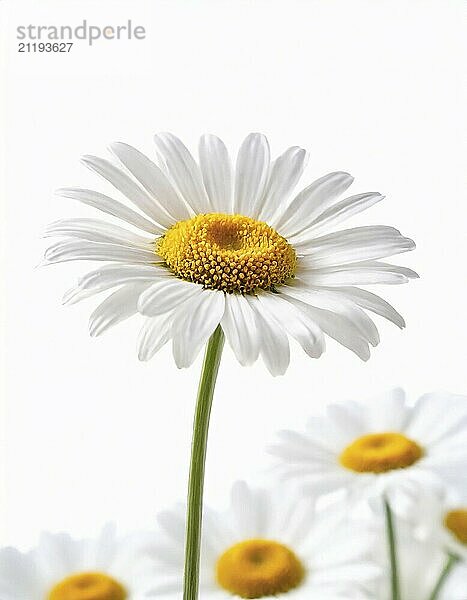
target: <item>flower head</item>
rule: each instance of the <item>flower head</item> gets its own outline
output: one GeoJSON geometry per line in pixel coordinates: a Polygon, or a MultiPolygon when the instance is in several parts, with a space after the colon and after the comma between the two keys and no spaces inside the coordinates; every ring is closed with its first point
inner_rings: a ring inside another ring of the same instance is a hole
{"type": "MultiPolygon", "coordinates": [[[[356,528],[344,520],[342,512],[316,511],[311,504],[295,497],[287,497],[273,489],[252,488],[241,482],[234,485],[229,509],[225,512],[206,510],[201,565],[200,596],[206,600],[220,600],[232,598],[271,598],[322,600],[355,600],[373,597],[368,590],[372,589],[379,572],[368,559],[371,552],[371,538],[360,528],[356,528]]],[[[163,594],[179,599],[182,587],[185,509],[181,506],[176,510],[159,515],[160,532],[149,547],[149,556],[159,565],[160,581],[149,596],[156,598],[163,594]]]]}
{"type": "Polygon", "coordinates": [[[145,317],[139,343],[139,358],[149,359],[171,339],[177,366],[188,367],[219,323],[241,365],[253,364],[260,354],[274,375],[284,373],[289,363],[289,337],[296,339],[310,357],[318,358],[325,349],[325,333],[366,360],[369,356],[369,346],[379,344],[378,330],[366,311],[374,312],[403,328],[404,320],[383,298],[354,286],[370,284],[399,284],[417,276],[411,269],[380,262],[383,258],[414,249],[414,242],[392,227],[378,226],[359,227],[332,232],[337,225],[383,199],[382,195],[371,192],[340,198],[354,180],[347,172],[336,172],[323,176],[296,195],[291,195],[306,165],[306,150],[293,146],[271,162],[269,144],[263,134],[250,134],[241,145],[234,170],[224,143],[212,134],[201,137],[198,164],[179,139],[168,133],[155,136],[159,164],[122,142],[110,146],[122,168],[107,160],[86,155],[84,164],[109,182],[132,206],[92,190],[73,188],[61,189],[60,194],[80,201],[125,222],[129,229],[99,220],[83,218],[58,221],[47,228],[46,235],[65,237],[46,251],[45,264],[76,260],[102,261],[109,263],[85,275],[65,296],[64,303],[72,303],[102,292],[115,289],[90,316],[90,333],[95,336],[139,312],[145,317]]]}
{"type": "Polygon", "coordinates": [[[64,534],[43,534],[37,547],[28,553],[23,554],[12,548],[0,549],[0,597],[4,600],[142,600],[152,584],[152,567],[146,568],[137,557],[135,539],[128,545],[116,540],[113,527],[106,527],[97,540],[74,540],[64,534]]]}
{"type": "Polygon", "coordinates": [[[465,397],[441,393],[422,396],[414,405],[408,404],[403,390],[397,389],[365,405],[350,402],[329,406],[325,417],[312,418],[305,433],[286,431],[279,433],[279,440],[270,450],[278,459],[278,469],[286,476],[297,479],[308,492],[316,494],[346,489],[354,499],[380,497],[385,494],[397,497],[401,508],[414,499],[420,490],[427,486],[439,491],[445,488],[463,489],[467,482],[465,467],[467,460],[467,401],[465,397]]]}

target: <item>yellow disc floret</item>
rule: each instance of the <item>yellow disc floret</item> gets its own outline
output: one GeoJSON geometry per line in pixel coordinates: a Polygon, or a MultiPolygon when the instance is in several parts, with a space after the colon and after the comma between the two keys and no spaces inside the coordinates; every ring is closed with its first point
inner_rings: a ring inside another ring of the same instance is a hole
{"type": "Polygon", "coordinates": [[[345,467],[358,473],[382,473],[396,469],[409,467],[418,461],[423,455],[423,449],[414,441],[399,433],[388,432],[368,434],[357,439],[344,449],[340,456],[340,463],[345,467]]]}
{"type": "Polygon", "coordinates": [[[200,284],[207,288],[228,292],[251,293],[258,289],[270,290],[294,275],[296,264],[295,251],[283,237],[265,223],[244,216],[213,213],[198,215],[188,220],[178,222],[158,241],[156,251],[172,272],[182,279],[200,284]]]}
{"type": "Polygon", "coordinates": [[[126,591],[122,585],[112,578],[102,573],[94,572],[88,572],[84,573],[78,573],[68,577],[53,587],[46,600],[126,600],[128,596],[126,591]]]}
{"type": "Polygon", "coordinates": [[[233,595],[248,599],[256,599],[285,593],[299,586],[304,578],[305,572],[301,562],[293,552],[286,546],[274,541],[259,539],[251,539],[236,544],[223,553],[218,561],[216,574],[219,585],[233,595]]]}
{"type": "Polygon", "coordinates": [[[467,545],[467,509],[457,509],[451,511],[446,514],[444,520],[444,524],[460,543],[467,545]]]}

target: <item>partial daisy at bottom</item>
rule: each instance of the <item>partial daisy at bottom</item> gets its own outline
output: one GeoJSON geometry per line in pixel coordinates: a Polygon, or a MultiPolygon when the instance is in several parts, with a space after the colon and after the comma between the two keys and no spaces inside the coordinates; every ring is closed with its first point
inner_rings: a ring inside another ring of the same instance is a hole
{"type": "Polygon", "coordinates": [[[142,561],[137,550],[138,544],[137,539],[117,540],[113,526],[107,526],[97,539],[75,540],[66,534],[43,534],[37,547],[24,554],[13,548],[0,549],[0,600],[143,600],[154,583],[153,568],[142,561]]]}
{"type": "MultiPolygon", "coordinates": [[[[227,600],[231,598],[273,598],[319,600],[350,600],[371,599],[381,570],[369,560],[372,553],[371,537],[362,529],[346,521],[342,512],[334,511],[331,515],[325,511],[317,512],[311,504],[293,495],[287,497],[278,490],[249,486],[243,482],[237,482],[232,489],[230,506],[226,512],[205,509],[200,575],[200,597],[204,600],[227,600]]],[[[160,528],[147,547],[148,557],[157,564],[160,580],[149,594],[150,598],[179,599],[182,593],[185,529],[185,508],[180,504],[176,509],[161,513],[158,520],[160,528]]]]}
{"type": "Polygon", "coordinates": [[[467,484],[467,473],[465,467],[467,463],[467,397],[445,393],[429,393],[410,403],[402,389],[396,389],[365,403],[345,402],[328,406],[324,416],[311,417],[304,432],[284,431],[278,433],[276,441],[269,449],[276,459],[276,467],[281,476],[295,481],[309,494],[319,495],[346,489],[350,500],[358,501],[364,498],[372,500],[385,496],[391,499],[391,507],[404,510],[411,500],[416,500],[419,489],[431,489],[434,494],[446,490],[463,490],[467,484]]]}
{"type": "MultiPolygon", "coordinates": [[[[399,574],[402,599],[413,600],[427,600],[433,598],[432,594],[443,572],[447,571],[436,596],[436,600],[466,600],[467,578],[467,503],[454,494],[438,496],[427,489],[420,488],[417,492],[416,501],[411,507],[405,518],[398,518],[396,527],[399,574]]],[[[390,577],[383,577],[377,595],[378,600],[391,600],[390,577]]],[[[376,554],[377,559],[383,570],[387,565],[387,553],[384,545],[379,545],[376,554]]],[[[385,539],[385,528],[384,519],[376,517],[380,529],[375,529],[375,533],[381,541],[385,539]]]]}
{"type": "Polygon", "coordinates": [[[63,299],[67,305],[113,289],[92,313],[89,329],[93,337],[140,312],[145,318],[139,341],[139,358],[146,361],[171,340],[177,367],[189,367],[219,324],[241,365],[251,365],[261,356],[272,375],[284,374],[290,361],[289,338],[295,339],[309,356],[317,359],[325,350],[325,334],[366,360],[370,357],[370,347],[379,344],[379,333],[369,313],[374,313],[404,328],[404,319],[391,305],[375,294],[357,286],[405,283],[418,276],[413,270],[380,260],[415,249],[415,243],[393,227],[378,225],[335,230],[337,226],[384,199],[379,192],[365,192],[342,198],[354,178],[342,170],[322,176],[297,194],[293,191],[306,168],[307,151],[295,145],[273,160],[266,137],[258,133],[250,134],[241,145],[234,168],[224,142],[211,134],[200,138],[198,163],[180,139],[166,132],[155,136],[157,156],[156,163],[131,146],[120,142],[110,145],[117,162],[86,155],[82,162],[109,183],[122,198],[117,200],[101,192],[79,188],[63,188],[58,194],[81,202],[125,223],[126,227],[93,218],[75,218],[58,221],[48,227],[45,235],[63,237],[45,252],[45,265],[78,260],[109,263],[84,275],[63,299]]]}
{"type": "MultiPolygon", "coordinates": [[[[416,536],[409,526],[401,520],[397,522],[397,547],[401,598],[405,600],[428,600],[447,561],[447,557],[444,546],[439,543],[439,539],[434,535],[426,536],[422,538],[416,536]]],[[[467,563],[459,562],[453,566],[445,580],[435,600],[465,600],[467,585],[467,563]]],[[[381,578],[377,593],[374,597],[378,600],[391,600],[390,579],[388,572],[385,577],[381,578]]],[[[387,565],[386,545],[381,544],[377,554],[382,569],[387,565]]],[[[384,526],[382,522],[378,537],[383,541],[385,537],[384,526]]]]}

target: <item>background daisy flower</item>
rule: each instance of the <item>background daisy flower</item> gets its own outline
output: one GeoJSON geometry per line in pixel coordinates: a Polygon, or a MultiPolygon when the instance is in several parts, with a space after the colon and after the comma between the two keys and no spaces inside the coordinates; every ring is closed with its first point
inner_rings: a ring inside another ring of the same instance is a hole
{"type": "MultiPolygon", "coordinates": [[[[465,594],[467,578],[467,568],[455,565],[449,572],[434,596],[432,595],[435,589],[446,564],[446,555],[443,548],[434,536],[430,536],[423,539],[415,535],[413,529],[400,519],[397,524],[397,535],[398,569],[400,588],[400,599],[405,600],[465,600],[465,594]]],[[[381,584],[375,597],[379,600],[392,600],[389,575],[387,571],[386,549],[382,543],[376,555],[381,566],[386,572],[386,576],[380,580],[381,584]]],[[[384,541],[384,531],[382,527],[379,533],[379,539],[384,541]]]]}
{"type": "Polygon", "coordinates": [[[465,468],[467,461],[467,398],[446,393],[425,394],[413,405],[409,404],[402,389],[396,389],[366,404],[350,402],[328,406],[326,416],[311,418],[305,432],[283,431],[278,434],[278,441],[269,449],[278,459],[278,469],[283,475],[297,480],[311,495],[346,489],[353,499],[388,496],[401,502],[416,496],[417,492],[427,486],[438,491],[446,487],[461,490],[467,487],[467,474],[465,468]]]}
{"type": "MultiPolygon", "coordinates": [[[[240,481],[233,486],[230,507],[225,513],[206,510],[200,573],[200,596],[205,600],[221,600],[231,598],[271,598],[322,600],[354,600],[374,597],[370,594],[380,570],[368,561],[371,550],[370,539],[360,527],[356,528],[343,519],[343,513],[338,511],[317,513],[309,502],[302,502],[294,496],[287,498],[274,489],[252,488],[240,481]]],[[[182,505],[175,510],[159,514],[160,531],[150,545],[149,555],[157,564],[161,579],[149,597],[171,599],[180,598],[182,587],[185,511],[182,505]]]]}
{"type": "Polygon", "coordinates": [[[135,540],[124,545],[116,540],[114,527],[108,525],[97,540],[74,540],[65,534],[43,534],[37,547],[28,553],[22,553],[12,548],[0,549],[0,596],[2,600],[143,600],[147,591],[152,584],[151,573],[137,557],[135,540]]]}
{"type": "Polygon", "coordinates": [[[365,360],[369,358],[369,347],[379,344],[378,330],[366,311],[380,315],[402,328],[405,320],[381,297],[355,286],[374,284],[399,284],[417,276],[413,270],[380,261],[389,256],[415,249],[414,242],[390,226],[366,226],[334,231],[335,227],[383,199],[378,192],[361,193],[340,199],[354,180],[347,172],[335,172],[321,177],[294,196],[293,191],[306,166],[306,151],[294,146],[272,161],[267,139],[259,133],[250,134],[241,145],[234,169],[224,143],[213,135],[204,135],[199,142],[199,165],[181,141],[171,133],[156,134],[157,164],[135,149],[121,142],[110,146],[121,167],[105,159],[85,155],[83,163],[110,183],[123,198],[124,202],[92,190],[75,188],[60,189],[60,195],[81,201],[124,222],[130,229],[104,221],[86,218],[65,219],[49,225],[45,235],[64,237],[45,252],[45,264],[84,260],[109,263],[83,276],[75,287],[65,295],[64,302],[69,304],[99,293],[114,290],[90,315],[90,333],[95,336],[139,312],[146,317],[139,340],[139,359],[149,359],[171,339],[177,367],[188,367],[219,324],[241,365],[252,365],[260,355],[273,375],[284,373],[289,363],[289,337],[296,339],[309,356],[318,358],[325,349],[325,333],[365,360]]]}

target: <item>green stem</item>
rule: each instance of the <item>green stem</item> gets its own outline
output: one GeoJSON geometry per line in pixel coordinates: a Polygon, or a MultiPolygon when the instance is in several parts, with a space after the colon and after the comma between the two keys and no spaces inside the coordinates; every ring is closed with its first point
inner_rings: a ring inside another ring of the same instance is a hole
{"type": "Polygon", "coordinates": [[[397,558],[396,536],[394,524],[393,515],[388,500],[384,498],[384,505],[386,521],[386,526],[391,573],[391,600],[401,600],[397,558]]]}
{"type": "Polygon", "coordinates": [[[428,600],[437,600],[438,596],[442,589],[446,580],[452,569],[458,561],[459,557],[454,554],[448,554],[447,559],[438,579],[434,588],[428,600]]]}
{"type": "Polygon", "coordinates": [[[199,572],[201,537],[204,481],[207,442],[211,409],[213,397],[224,341],[224,333],[219,325],[207,343],[204,359],[198,391],[194,420],[188,493],[185,557],[184,586],[183,600],[197,600],[199,591],[199,572]]]}

